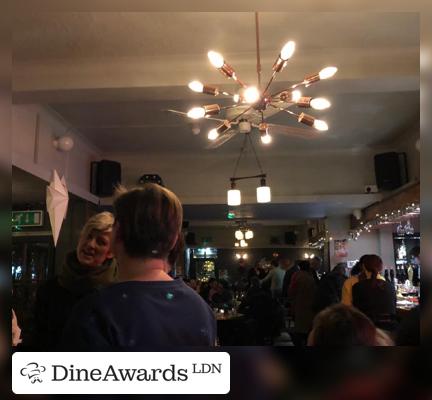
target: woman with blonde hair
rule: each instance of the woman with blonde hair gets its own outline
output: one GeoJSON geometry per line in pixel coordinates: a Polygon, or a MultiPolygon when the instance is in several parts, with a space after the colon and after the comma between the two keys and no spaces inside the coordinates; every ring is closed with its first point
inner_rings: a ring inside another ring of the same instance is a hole
{"type": "Polygon", "coordinates": [[[35,336],[34,347],[41,350],[56,350],[65,324],[75,304],[88,294],[108,286],[116,281],[117,271],[117,266],[111,251],[111,240],[114,217],[110,212],[102,212],[91,217],[82,229],[76,250],[67,254],[64,264],[59,274],[54,280],[50,280],[39,288],[36,297],[35,322],[35,336]]]}
{"type": "Polygon", "coordinates": [[[113,251],[119,264],[119,282],[95,294],[76,306],[64,331],[62,346],[65,350],[87,351],[120,349],[125,350],[145,350],[149,348],[164,346],[213,346],[216,341],[216,322],[213,312],[200,296],[180,279],[174,279],[167,273],[182,249],[182,230],[183,212],[181,203],[175,194],[159,185],[149,183],[121,194],[114,201],[115,224],[113,230],[113,251]]]}

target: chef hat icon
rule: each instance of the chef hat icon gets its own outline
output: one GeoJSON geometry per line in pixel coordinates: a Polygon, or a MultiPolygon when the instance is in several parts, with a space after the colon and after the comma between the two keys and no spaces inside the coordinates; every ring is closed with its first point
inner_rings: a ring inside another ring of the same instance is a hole
{"type": "Polygon", "coordinates": [[[43,366],[39,366],[39,364],[35,362],[29,362],[26,367],[22,368],[20,372],[22,376],[28,376],[29,380],[33,383],[38,382],[42,382],[42,379],[40,378],[40,374],[46,371],[46,368],[43,366]]]}

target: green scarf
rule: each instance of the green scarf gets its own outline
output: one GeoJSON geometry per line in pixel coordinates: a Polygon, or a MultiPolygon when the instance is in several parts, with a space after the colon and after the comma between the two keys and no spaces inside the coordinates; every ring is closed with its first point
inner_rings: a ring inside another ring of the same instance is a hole
{"type": "Polygon", "coordinates": [[[107,259],[102,265],[95,267],[88,267],[80,264],[77,258],[76,251],[75,251],[68,254],[64,263],[58,279],[59,284],[70,292],[77,296],[83,296],[91,292],[111,285],[117,281],[117,262],[113,259],[107,259]]]}

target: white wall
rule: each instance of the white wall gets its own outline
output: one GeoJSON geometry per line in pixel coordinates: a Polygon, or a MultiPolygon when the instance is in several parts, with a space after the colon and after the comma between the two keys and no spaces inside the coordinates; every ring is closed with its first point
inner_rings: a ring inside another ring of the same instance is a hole
{"type": "Polygon", "coordinates": [[[38,177],[47,181],[51,180],[53,168],[61,175],[65,175],[69,191],[89,201],[97,202],[98,198],[89,192],[90,184],[90,162],[101,159],[101,154],[99,150],[88,142],[75,131],[70,131],[63,121],[48,109],[38,105],[13,105],[12,110],[12,164],[38,177]],[[62,136],[66,133],[74,138],[74,146],[71,152],[66,153],[58,151],[53,145],[53,140],[57,137],[62,136]]]}
{"type": "MultiPolygon", "coordinates": [[[[264,171],[268,172],[267,182],[272,189],[272,201],[276,203],[291,202],[290,196],[317,196],[317,199],[310,198],[304,201],[317,201],[320,195],[364,193],[364,186],[375,182],[372,151],[357,152],[344,151],[332,152],[296,153],[294,148],[291,155],[278,155],[262,157],[261,160],[264,171]]],[[[215,150],[209,158],[205,151],[199,154],[180,155],[172,154],[153,154],[149,151],[139,154],[106,154],[106,158],[118,161],[122,164],[123,182],[128,185],[135,184],[141,175],[147,173],[156,173],[160,175],[167,186],[177,194],[184,204],[224,204],[226,200],[226,193],[236,160],[237,154],[219,156],[215,150]]],[[[258,179],[238,182],[244,202],[256,203],[256,187],[259,183],[258,179]]],[[[258,171],[254,161],[250,159],[249,163],[242,163],[237,175],[256,175],[258,171]]]]}
{"type": "MultiPolygon", "coordinates": [[[[348,240],[347,247],[348,256],[344,258],[338,258],[335,256],[334,241],[330,243],[330,261],[331,267],[335,266],[338,262],[342,262],[359,259],[363,254],[378,254],[383,260],[384,268],[394,268],[394,249],[392,233],[392,225],[378,230],[373,230],[369,233],[363,232],[357,240],[348,240]]],[[[327,227],[329,231],[329,235],[335,240],[340,239],[348,239],[348,232],[350,228],[350,217],[341,217],[339,218],[329,218],[327,221],[327,227]]]]}

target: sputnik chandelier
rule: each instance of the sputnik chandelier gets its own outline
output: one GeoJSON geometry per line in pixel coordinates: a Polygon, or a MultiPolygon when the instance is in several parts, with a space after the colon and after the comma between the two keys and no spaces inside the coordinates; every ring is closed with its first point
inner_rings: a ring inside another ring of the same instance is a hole
{"type": "MultiPolygon", "coordinates": [[[[229,140],[239,132],[249,134],[253,128],[257,128],[262,143],[266,145],[272,142],[271,132],[277,131],[277,128],[285,128],[285,133],[290,134],[290,129],[295,136],[302,136],[302,132],[297,128],[268,123],[265,119],[283,111],[299,122],[318,131],[328,131],[328,125],[324,120],[318,119],[304,112],[297,113],[290,109],[294,106],[303,109],[323,110],[329,108],[331,104],[327,99],[303,96],[299,88],[309,86],[321,80],[331,78],[337,71],[337,67],[331,66],[323,68],[320,72],[305,76],[303,80],[283,90],[271,92],[270,87],[277,75],[282,72],[295,52],[295,41],[289,41],[283,46],[272,67],[272,74],[266,86],[261,86],[261,65],[260,61],[258,13],[255,14],[258,86],[250,85],[241,80],[232,66],[228,64],[221,54],[212,50],[207,53],[210,63],[227,78],[238,84],[239,90],[235,93],[230,93],[217,87],[205,84],[195,80],[189,83],[189,88],[195,92],[215,96],[220,96],[233,99],[234,105],[222,106],[218,104],[210,104],[192,108],[187,112],[172,110],[167,111],[186,116],[193,120],[206,119],[218,121],[220,124],[208,131],[208,139],[214,143],[209,148],[215,148],[229,140]]],[[[304,137],[312,137],[309,129],[303,132],[304,137]]]]}
{"type": "Polygon", "coordinates": [[[195,92],[213,96],[222,96],[226,98],[231,98],[234,104],[223,106],[216,104],[210,104],[192,108],[187,112],[172,110],[167,111],[185,116],[193,120],[206,119],[219,122],[219,125],[211,129],[207,135],[211,143],[207,148],[216,148],[230,140],[238,133],[245,134],[242,149],[233,175],[230,179],[231,187],[228,191],[228,205],[237,206],[241,204],[241,193],[236,187],[237,180],[245,179],[260,178],[260,185],[257,189],[257,203],[267,203],[271,201],[270,187],[266,186],[266,174],[263,172],[250,137],[250,133],[257,130],[264,145],[272,143],[272,133],[279,131],[293,136],[306,138],[317,137],[311,133],[311,127],[318,131],[328,131],[328,124],[324,121],[304,112],[297,113],[290,108],[294,106],[304,109],[326,110],[331,104],[327,99],[303,96],[299,88],[309,86],[321,80],[331,78],[337,71],[337,67],[331,66],[323,68],[320,72],[305,76],[303,80],[292,85],[285,89],[273,92],[269,89],[278,74],[282,72],[295,52],[295,41],[289,41],[283,46],[272,67],[272,74],[268,82],[264,87],[261,83],[261,69],[259,39],[259,26],[258,13],[255,14],[257,61],[257,86],[247,84],[239,78],[233,67],[229,65],[221,54],[212,50],[207,53],[208,59],[213,66],[228,79],[232,79],[240,88],[235,94],[196,80],[189,83],[189,88],[195,92]],[[239,160],[246,147],[248,140],[254,152],[260,171],[258,175],[239,177],[235,176],[239,160]],[[281,112],[286,113],[308,127],[303,129],[269,123],[267,119],[281,112]]]}

